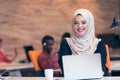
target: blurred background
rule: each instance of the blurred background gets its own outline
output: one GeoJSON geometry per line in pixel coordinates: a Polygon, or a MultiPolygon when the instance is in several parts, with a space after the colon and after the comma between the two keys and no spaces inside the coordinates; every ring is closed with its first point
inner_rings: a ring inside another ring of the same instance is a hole
{"type": "Polygon", "coordinates": [[[109,30],[111,29],[109,29],[112,24],[114,16],[120,18],[120,8],[119,4],[120,0],[0,0],[0,38],[4,39],[3,40],[3,45],[5,52],[6,55],[10,57],[15,53],[15,48],[17,51],[18,55],[15,61],[17,62],[18,60],[25,59],[25,54],[23,47],[27,45],[31,45],[35,48],[33,49],[41,49],[41,40],[43,36],[48,34],[53,36],[55,39],[57,48],[59,51],[59,46],[62,34],[65,32],[70,32],[72,35],[71,27],[71,23],[72,15],[75,10],[79,8],[86,8],[90,10],[93,14],[95,18],[95,25],[96,33],[97,37],[103,38],[110,47],[110,56],[113,57],[120,57],[120,26],[116,29],[109,30]]]}

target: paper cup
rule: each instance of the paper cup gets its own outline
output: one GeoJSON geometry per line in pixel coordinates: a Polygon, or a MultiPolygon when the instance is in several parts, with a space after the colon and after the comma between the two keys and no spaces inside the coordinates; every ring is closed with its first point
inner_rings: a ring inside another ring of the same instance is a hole
{"type": "Polygon", "coordinates": [[[45,76],[45,80],[53,80],[53,69],[46,69],[44,70],[45,76]]]}

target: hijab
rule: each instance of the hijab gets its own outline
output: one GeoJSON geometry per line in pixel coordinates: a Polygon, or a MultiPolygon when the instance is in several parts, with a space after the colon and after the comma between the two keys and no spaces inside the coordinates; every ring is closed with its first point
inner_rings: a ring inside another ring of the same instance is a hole
{"type": "Polygon", "coordinates": [[[74,24],[73,24],[75,17],[79,14],[80,14],[85,18],[88,30],[87,30],[86,34],[81,37],[82,36],[77,36],[75,35],[75,31],[73,30],[73,36],[72,34],[71,38],[67,38],[67,41],[72,51],[73,56],[74,55],[85,54],[93,54],[95,51],[100,40],[101,39],[96,38],[95,35],[94,20],[94,18],[92,14],[89,10],[85,9],[78,9],[74,12],[72,22],[72,29],[74,26],[74,24]]]}

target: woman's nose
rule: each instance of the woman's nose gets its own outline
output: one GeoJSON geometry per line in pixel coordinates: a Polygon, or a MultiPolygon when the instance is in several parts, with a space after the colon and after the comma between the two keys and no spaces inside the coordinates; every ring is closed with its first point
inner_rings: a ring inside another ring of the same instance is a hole
{"type": "Polygon", "coordinates": [[[79,22],[78,27],[81,28],[82,26],[81,22],[80,24],[79,22]]]}

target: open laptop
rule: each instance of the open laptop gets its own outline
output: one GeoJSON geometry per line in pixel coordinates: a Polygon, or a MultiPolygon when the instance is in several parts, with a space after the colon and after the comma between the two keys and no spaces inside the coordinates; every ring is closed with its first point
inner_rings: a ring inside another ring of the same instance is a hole
{"type": "Polygon", "coordinates": [[[98,79],[96,80],[102,79],[103,76],[102,71],[101,59],[100,54],[82,54],[80,55],[66,55],[62,57],[63,61],[64,76],[65,80],[69,80],[82,79],[98,79]]]}
{"type": "Polygon", "coordinates": [[[19,63],[26,63],[31,62],[31,60],[28,53],[30,50],[34,50],[33,46],[31,45],[27,45],[23,47],[24,49],[25,54],[26,58],[27,59],[21,60],[20,59],[19,63]]]}
{"type": "Polygon", "coordinates": [[[28,53],[30,50],[34,50],[33,46],[31,45],[26,45],[28,46],[24,46],[24,49],[26,57],[28,62],[31,62],[31,60],[28,54],[28,53]]]}

